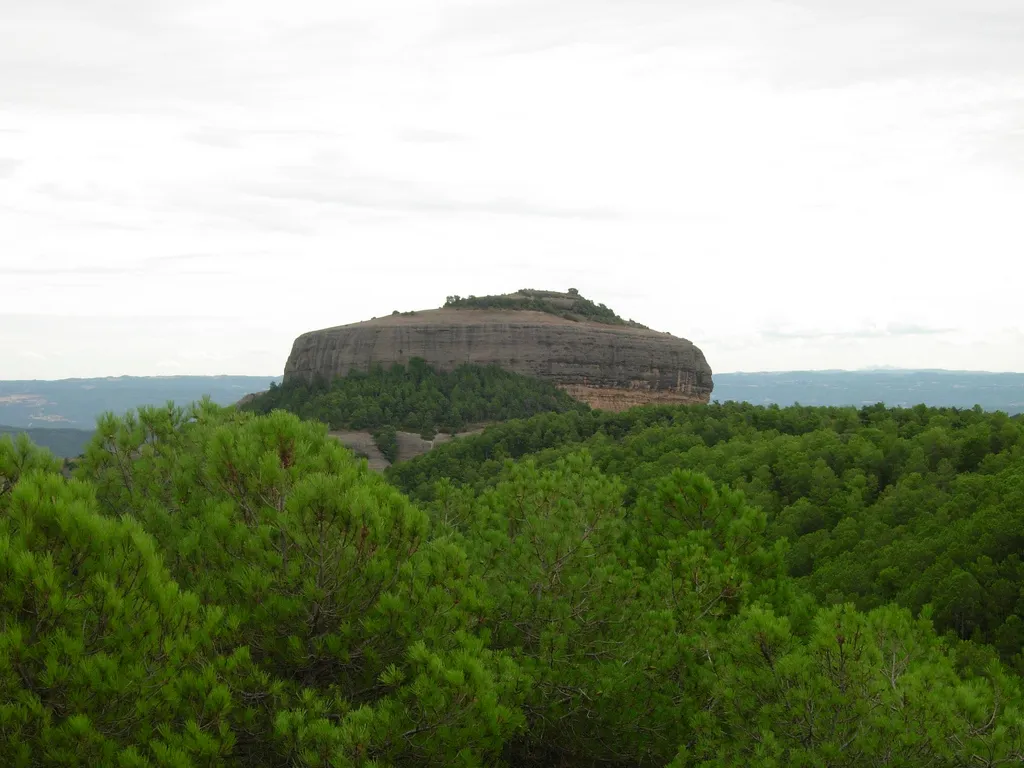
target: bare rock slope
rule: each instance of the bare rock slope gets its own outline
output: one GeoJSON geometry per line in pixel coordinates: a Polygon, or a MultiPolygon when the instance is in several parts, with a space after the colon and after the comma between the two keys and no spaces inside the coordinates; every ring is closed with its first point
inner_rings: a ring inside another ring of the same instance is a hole
{"type": "MultiPolygon", "coordinates": [[[[366,369],[375,364],[405,363],[417,356],[439,370],[450,370],[462,364],[495,365],[514,372],[551,381],[571,395],[600,409],[619,410],[646,403],[708,403],[713,387],[712,372],[701,350],[689,341],[632,324],[602,322],[551,311],[474,307],[468,306],[405,313],[302,334],[295,341],[283,375],[286,380],[344,376],[352,369],[366,369]]],[[[576,294],[543,293],[548,296],[571,298],[576,294]]]]}
{"type": "MultiPolygon", "coordinates": [[[[392,464],[380,451],[371,433],[366,431],[339,430],[327,433],[358,455],[366,457],[369,469],[381,472],[392,464]]],[[[410,460],[428,452],[434,448],[455,439],[480,433],[484,429],[479,428],[453,434],[439,433],[431,440],[427,440],[419,435],[410,432],[396,431],[398,447],[396,463],[410,460]]]]}

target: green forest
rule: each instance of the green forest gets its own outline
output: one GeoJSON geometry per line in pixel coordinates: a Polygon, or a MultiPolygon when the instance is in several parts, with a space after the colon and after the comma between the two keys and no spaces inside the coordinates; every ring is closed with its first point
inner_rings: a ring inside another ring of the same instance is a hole
{"type": "MultiPolygon", "coordinates": [[[[618,415],[574,407],[539,389],[534,410],[376,474],[326,433],[333,418],[353,425],[389,372],[304,389],[275,388],[256,412],[201,403],[105,416],[69,479],[53,456],[23,439],[0,438],[0,766],[254,766],[718,767],[1007,766],[1024,762],[1024,567],[1024,421],[979,409],[758,407],[744,404],[639,408],[618,415]]],[[[361,423],[366,428],[449,425],[485,418],[464,410],[448,378],[422,370],[421,385],[361,423]]],[[[469,402],[505,384],[462,371],[469,402]]]]}
{"type": "Polygon", "coordinates": [[[276,409],[287,410],[303,418],[321,421],[333,429],[378,430],[389,428],[419,432],[429,437],[439,431],[456,432],[478,424],[526,417],[545,412],[583,411],[588,409],[551,383],[509,372],[497,366],[462,365],[449,372],[437,372],[421,358],[413,358],[406,367],[398,363],[386,369],[378,365],[365,372],[353,368],[346,376],[329,381],[321,378],[312,381],[290,380],[281,384],[271,383],[270,389],[244,404],[242,410],[266,414],[276,409]]]}
{"type": "Polygon", "coordinates": [[[822,604],[851,604],[865,611],[894,603],[920,613],[928,605],[938,630],[992,646],[1017,672],[1024,672],[1024,562],[1024,420],[996,412],[950,409],[764,407],[731,403],[688,408],[646,407],[619,414],[595,411],[562,415],[548,414],[498,425],[478,436],[442,446],[414,461],[388,469],[390,480],[417,501],[435,503],[463,485],[478,494],[502,482],[512,458],[546,470],[573,456],[585,456],[602,472],[624,483],[623,502],[638,510],[650,503],[649,493],[667,478],[694,473],[743,494],[745,501],[766,514],[766,541],[786,543],[785,570],[822,604]]]}

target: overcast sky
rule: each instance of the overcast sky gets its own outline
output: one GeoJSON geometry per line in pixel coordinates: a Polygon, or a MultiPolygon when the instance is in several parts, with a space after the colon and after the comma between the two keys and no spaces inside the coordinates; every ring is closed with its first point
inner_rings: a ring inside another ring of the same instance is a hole
{"type": "Polygon", "coordinates": [[[1024,371],[1024,44],[1024,2],[1017,0],[115,0],[0,0],[0,379],[148,374],[280,373],[294,337],[307,330],[441,304],[446,296],[571,287],[635,320],[695,341],[716,371],[851,368],[881,365],[1024,371]]]}

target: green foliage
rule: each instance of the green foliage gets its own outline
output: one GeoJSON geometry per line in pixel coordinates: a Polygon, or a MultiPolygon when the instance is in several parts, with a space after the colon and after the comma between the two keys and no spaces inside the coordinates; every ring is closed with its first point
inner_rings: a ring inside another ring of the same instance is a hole
{"type": "Polygon", "coordinates": [[[617,552],[624,534],[619,486],[598,474],[586,461],[570,460],[543,475],[529,464],[515,468],[508,480],[481,496],[466,529],[466,544],[480,568],[493,601],[486,620],[496,647],[511,650],[536,681],[527,705],[529,735],[515,748],[523,758],[550,754],[556,746],[560,755],[585,756],[606,724],[600,720],[606,708],[594,698],[605,695],[601,681],[621,657],[608,647],[620,643],[625,626],[614,624],[626,617],[635,620],[628,610],[639,578],[617,552]]]}
{"type": "Polygon", "coordinates": [[[624,414],[552,413],[501,425],[390,471],[421,499],[417,505],[327,435],[325,426],[279,410],[263,416],[205,403],[105,416],[70,481],[50,453],[0,437],[0,765],[283,768],[297,766],[703,766],[1006,766],[1024,762],[1024,700],[1014,667],[1021,640],[1019,555],[1024,473],[1020,423],[980,412],[866,409],[650,408],[624,414]]]}
{"type": "Polygon", "coordinates": [[[42,449],[33,444],[27,434],[21,433],[13,437],[6,435],[0,435],[0,504],[9,494],[22,476],[35,472],[56,473],[60,471],[61,463],[48,450],[42,449]]]}
{"type": "Polygon", "coordinates": [[[785,546],[766,544],[767,517],[737,492],[714,485],[706,476],[686,470],[671,471],[629,507],[623,504],[624,486],[601,473],[586,452],[561,456],[546,470],[529,461],[506,465],[498,482],[477,494],[442,480],[430,509],[436,520],[459,531],[493,598],[486,620],[493,646],[510,651],[535,682],[524,704],[528,727],[505,750],[512,765],[661,765],[692,766],[773,765],[968,765],[984,756],[993,765],[1017,763],[1024,754],[1024,729],[1017,681],[993,663],[973,677],[960,677],[956,662],[927,619],[912,620],[908,612],[886,607],[865,615],[848,606],[820,609],[784,575],[785,546]]]}
{"type": "Polygon", "coordinates": [[[206,403],[187,411],[170,406],[103,420],[78,472],[93,479],[100,507],[112,515],[133,514],[150,530],[166,554],[171,574],[207,604],[222,607],[231,633],[219,645],[225,655],[243,652],[254,668],[238,684],[245,693],[233,712],[238,738],[236,756],[246,765],[358,764],[370,760],[446,765],[458,754],[460,763],[475,764],[500,747],[503,735],[518,726],[517,699],[522,674],[506,657],[492,652],[471,633],[480,598],[466,575],[466,555],[449,540],[429,536],[427,517],[326,435],[322,426],[280,411],[264,417],[222,411],[206,403]]]}
{"type": "Polygon", "coordinates": [[[478,423],[525,417],[544,412],[582,411],[588,408],[549,383],[505,371],[495,365],[487,367],[464,365],[451,372],[437,372],[417,357],[406,366],[396,365],[387,370],[378,366],[368,372],[354,370],[330,383],[319,381],[309,383],[296,381],[276,386],[242,406],[242,410],[265,414],[277,409],[289,410],[303,418],[324,422],[334,429],[376,430],[386,426],[430,435],[437,429],[454,432],[478,423]]]}
{"type": "Polygon", "coordinates": [[[890,607],[863,614],[846,605],[820,611],[807,634],[795,633],[788,621],[760,608],[750,608],[738,617],[718,652],[712,686],[712,704],[698,717],[694,747],[682,750],[672,765],[718,767],[741,765],[780,766],[930,766],[1019,764],[1024,758],[1024,717],[1020,714],[1018,685],[995,666],[983,677],[962,681],[955,672],[954,664],[926,620],[914,621],[908,612],[890,607]]]}
{"type": "Polygon", "coordinates": [[[864,611],[894,601],[917,612],[932,603],[937,626],[964,639],[976,638],[995,645],[1004,659],[1024,669],[1024,602],[1020,597],[1024,574],[1020,553],[1024,543],[1024,421],[978,410],[930,409],[763,407],[731,403],[709,406],[640,408],[624,413],[546,414],[489,428],[483,434],[439,447],[425,456],[387,470],[390,480],[416,498],[433,499],[438,477],[482,489],[500,480],[505,460],[531,456],[544,467],[585,446],[599,468],[625,482],[625,502],[641,507],[643,493],[675,470],[705,473],[714,481],[741,491],[767,514],[769,541],[788,539],[787,570],[824,603],[852,602],[864,611]]]}
{"type": "Polygon", "coordinates": [[[222,717],[230,705],[230,694],[217,683],[218,669],[205,658],[220,629],[222,613],[217,607],[203,608],[195,595],[181,591],[164,570],[153,540],[131,518],[113,519],[100,516],[91,487],[54,474],[53,460],[5,440],[0,441],[0,470],[4,484],[0,499],[0,760],[5,765],[189,765],[218,760],[232,750],[236,738],[222,717]]]}

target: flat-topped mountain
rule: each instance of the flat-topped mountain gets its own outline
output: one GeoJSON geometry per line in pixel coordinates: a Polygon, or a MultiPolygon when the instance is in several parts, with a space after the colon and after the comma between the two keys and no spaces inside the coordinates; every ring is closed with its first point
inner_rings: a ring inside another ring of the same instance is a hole
{"type": "Polygon", "coordinates": [[[713,388],[712,372],[701,350],[688,340],[655,331],[618,317],[614,312],[571,291],[566,293],[525,290],[512,294],[484,297],[449,297],[444,308],[404,313],[306,333],[297,338],[285,367],[284,382],[344,376],[351,370],[366,370],[375,365],[407,364],[414,357],[439,370],[452,370],[462,364],[490,365],[552,382],[576,398],[601,409],[622,410],[639,404],[708,402],[713,388]]]}

